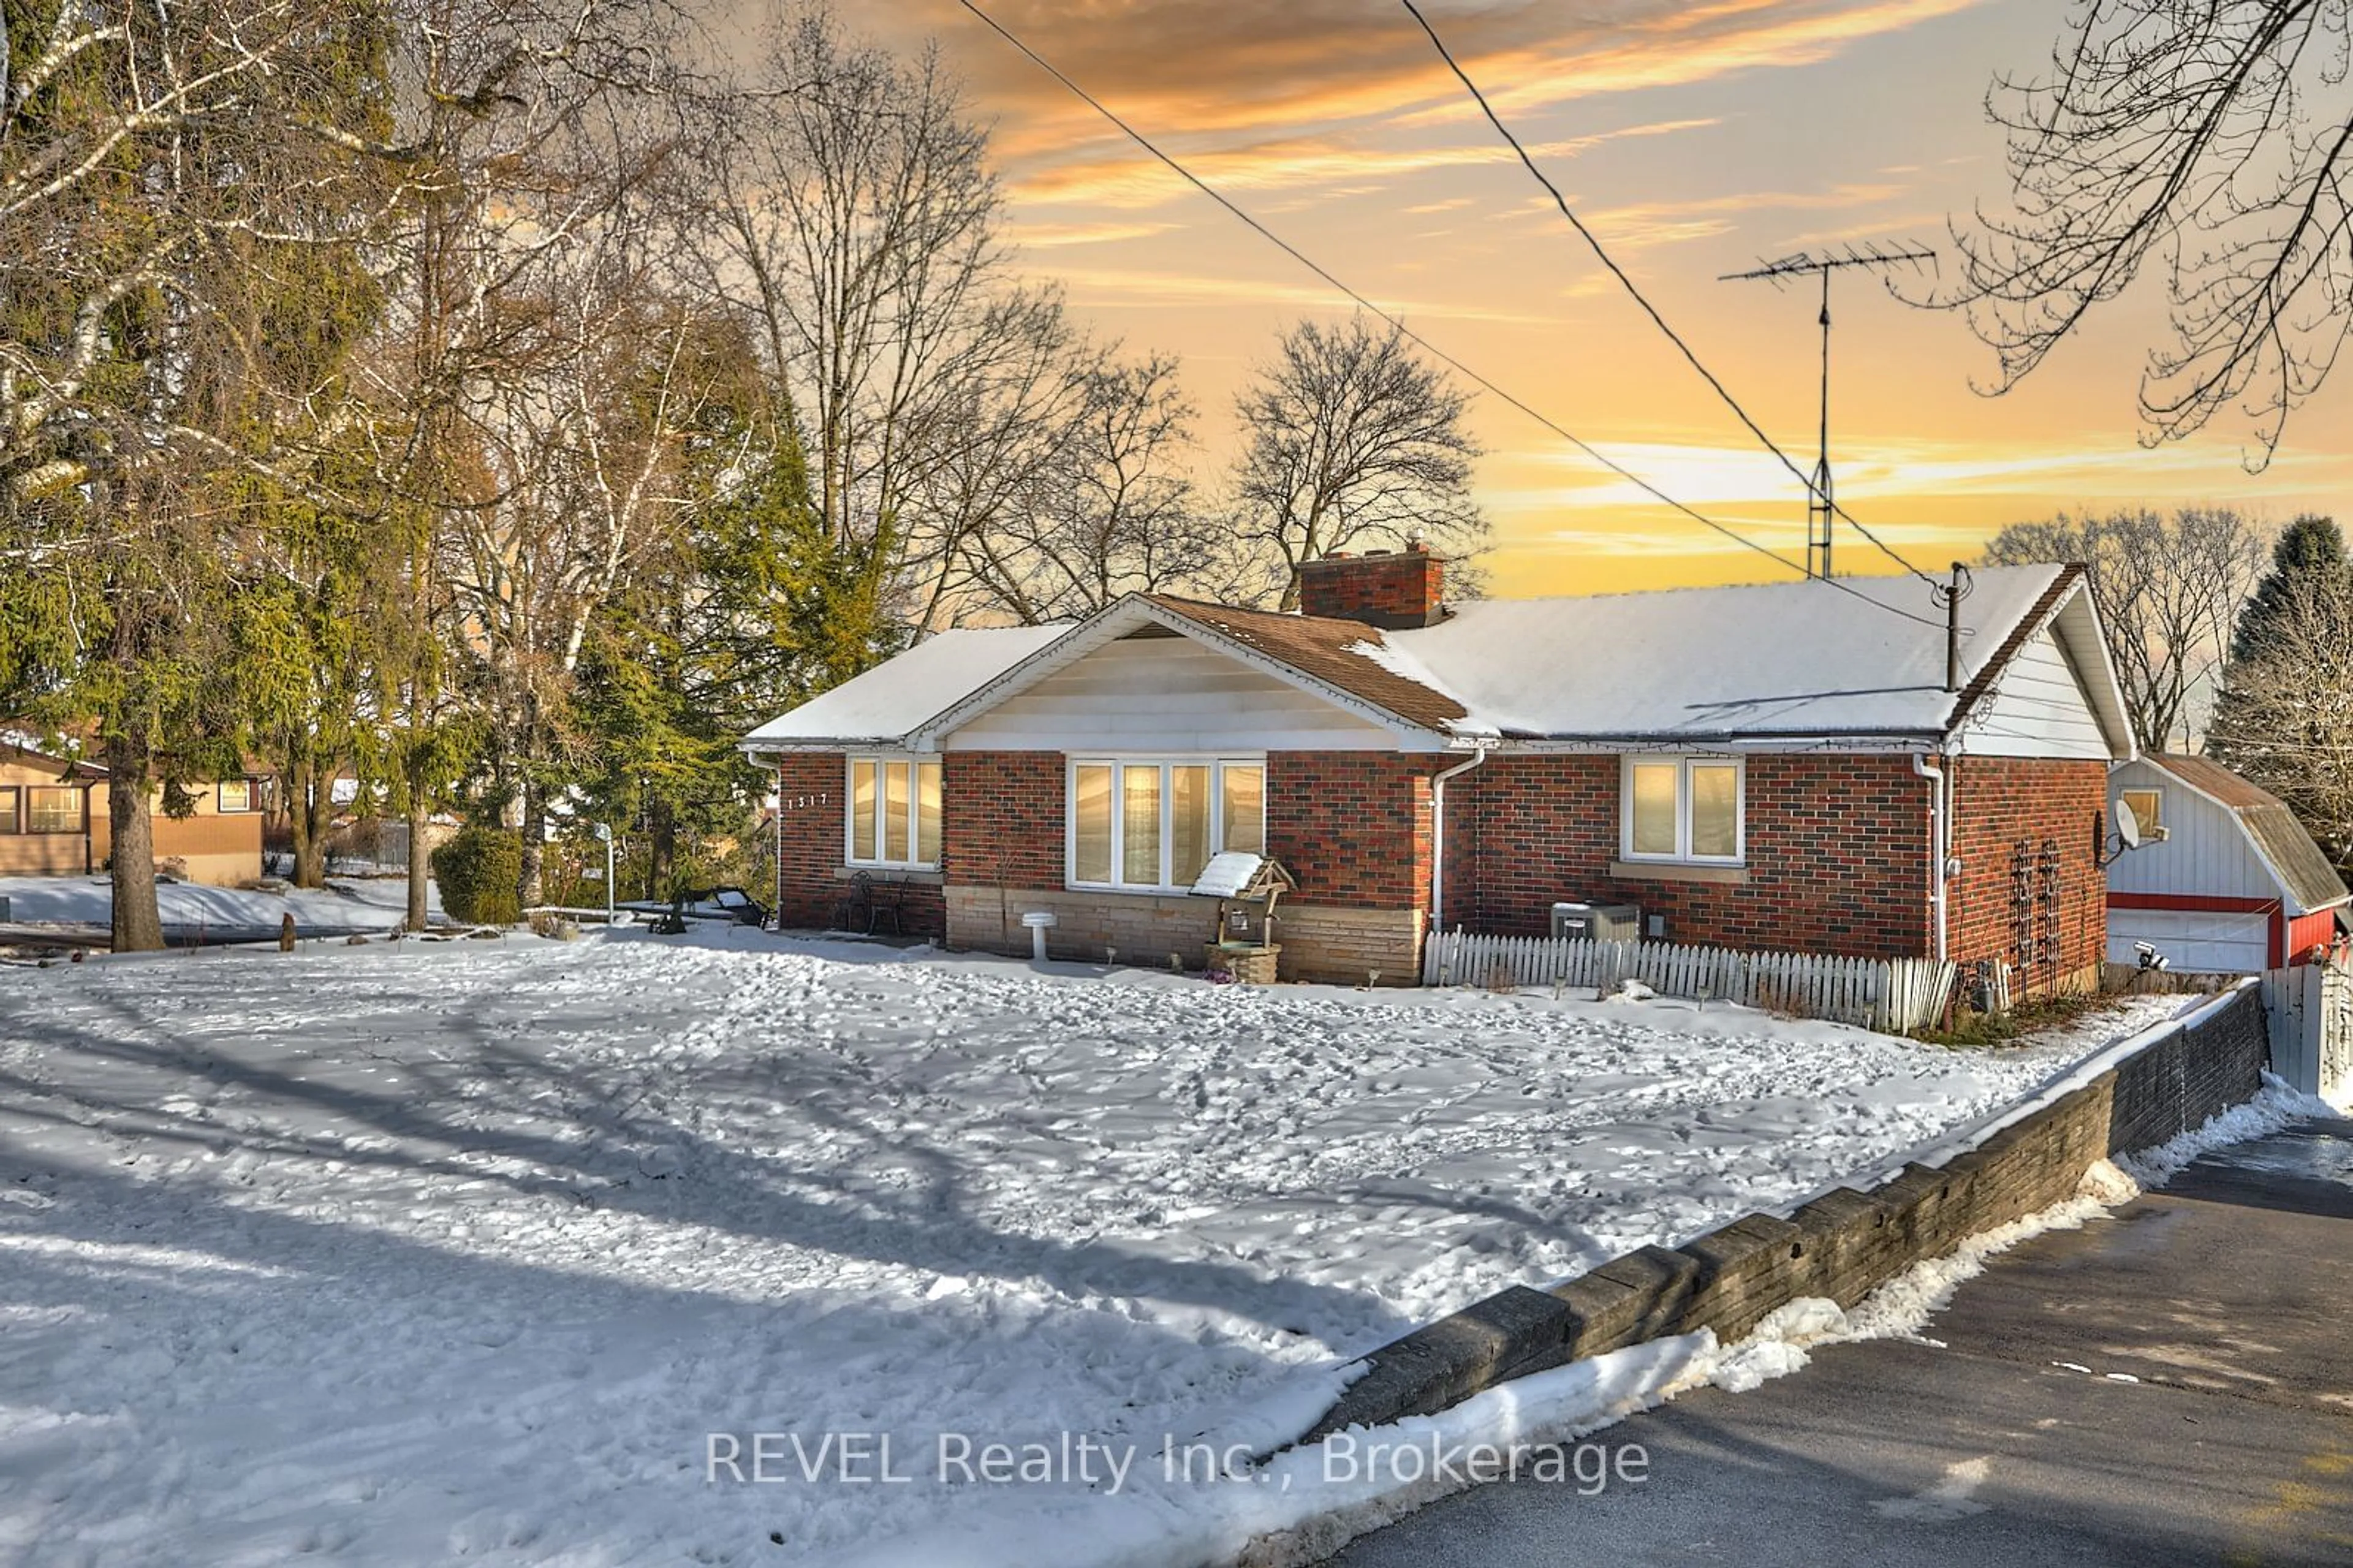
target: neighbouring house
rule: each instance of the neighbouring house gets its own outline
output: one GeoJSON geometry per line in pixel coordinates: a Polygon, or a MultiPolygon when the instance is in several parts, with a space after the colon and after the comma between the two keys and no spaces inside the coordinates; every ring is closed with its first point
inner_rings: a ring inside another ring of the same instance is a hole
{"type": "Polygon", "coordinates": [[[2113,963],[2137,965],[2137,943],[2146,942],[2164,955],[2173,972],[2187,973],[2244,974],[2310,961],[2341,947],[2353,896],[2321,848],[2282,801],[2210,759],[2168,753],[2147,753],[2113,770],[2109,798],[2131,808],[2141,847],[2119,851],[2108,869],[2108,959],[2113,963]]]}
{"type": "Polygon", "coordinates": [[[1024,914],[1053,915],[1049,951],[1077,957],[1198,962],[1217,906],[1186,890],[1211,853],[1234,847],[1273,855],[1297,881],[1277,913],[1282,973],[1289,978],[1411,983],[1430,929],[1546,934],[1556,900],[1635,904],[1649,936],[1746,949],[2008,962],[2026,991],[2094,984],[2107,947],[2101,865],[2108,766],[2135,754],[2128,724],[2080,567],[2017,567],[1980,571],[1958,617],[1957,679],[1948,682],[1947,627],[1912,579],[1863,580],[1446,605],[1440,559],[1410,550],[1309,562],[1296,616],[1134,594],[1075,625],[944,632],[760,728],[742,743],[779,775],[777,906],[787,924],[826,926],[859,876],[896,897],[904,927],[962,948],[1028,952],[1024,914]]]}
{"type": "MultiPolygon", "coordinates": [[[[21,744],[0,742],[0,875],[82,875],[106,869],[110,850],[108,770],[92,763],[50,755],[21,744]]],[[[189,880],[232,887],[261,876],[261,826],[265,780],[249,776],[192,786],[195,812],[182,818],[165,815],[160,787],[152,802],[155,862],[189,880]]]]}

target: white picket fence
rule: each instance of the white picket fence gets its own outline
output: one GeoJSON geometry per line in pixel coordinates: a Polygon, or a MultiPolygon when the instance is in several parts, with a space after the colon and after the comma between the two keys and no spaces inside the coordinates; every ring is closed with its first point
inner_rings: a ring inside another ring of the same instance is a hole
{"type": "Polygon", "coordinates": [[[1670,996],[1727,1002],[1896,1032],[1920,1027],[1940,1017],[1956,981],[1956,965],[1950,961],[1862,959],[1780,952],[1758,952],[1657,942],[1480,935],[1460,931],[1434,933],[1425,944],[1423,983],[1439,985],[1592,987],[1609,993],[1630,978],[1670,996]]]}

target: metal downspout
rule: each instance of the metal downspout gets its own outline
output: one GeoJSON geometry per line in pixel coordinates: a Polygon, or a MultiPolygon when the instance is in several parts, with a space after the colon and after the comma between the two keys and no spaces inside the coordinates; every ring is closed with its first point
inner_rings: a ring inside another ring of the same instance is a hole
{"type": "Polygon", "coordinates": [[[1432,779],[1433,834],[1433,858],[1431,915],[1431,931],[1442,931],[1445,866],[1445,787],[1448,781],[1480,766],[1488,759],[1489,750],[1482,743],[1469,760],[1436,773],[1432,779]]]}

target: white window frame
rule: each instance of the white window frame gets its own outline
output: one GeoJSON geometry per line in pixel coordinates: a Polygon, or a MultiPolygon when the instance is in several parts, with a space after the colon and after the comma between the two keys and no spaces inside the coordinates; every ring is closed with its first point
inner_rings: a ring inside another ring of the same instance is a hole
{"type": "Polygon", "coordinates": [[[1261,778],[1261,840],[1264,835],[1269,776],[1265,754],[1185,753],[1155,752],[1140,754],[1072,754],[1066,758],[1064,797],[1066,887],[1071,889],[1163,895],[1190,892],[1191,885],[1170,882],[1175,847],[1173,826],[1174,795],[1169,771],[1175,767],[1205,766],[1209,767],[1209,841],[1213,857],[1226,837],[1224,770],[1229,766],[1259,769],[1261,778]],[[1122,881],[1124,866],[1124,768],[1155,766],[1160,769],[1160,882],[1148,884],[1122,881]],[[1078,875],[1077,775],[1082,765],[1113,769],[1111,796],[1111,881],[1082,880],[1078,875]]]}
{"type": "Polygon", "coordinates": [[[87,788],[71,784],[28,784],[24,786],[20,795],[20,815],[21,831],[27,836],[61,837],[87,834],[89,826],[89,803],[87,788]],[[53,792],[75,796],[75,817],[70,825],[63,827],[36,827],[33,824],[33,796],[37,793],[53,792]]]}
{"type": "MultiPolygon", "coordinates": [[[[891,859],[881,855],[888,837],[881,829],[881,806],[888,799],[881,769],[888,763],[911,764],[906,813],[906,842],[912,849],[920,850],[921,795],[921,768],[925,765],[944,766],[940,753],[887,752],[855,752],[845,755],[843,848],[844,865],[862,868],[933,871],[939,869],[941,846],[934,845],[932,858],[891,859]],[[876,767],[877,834],[875,856],[862,858],[856,853],[857,837],[855,769],[862,763],[876,767]]],[[[941,837],[944,837],[945,784],[943,766],[941,837]]]]}
{"type": "Polygon", "coordinates": [[[1620,858],[1622,861],[1650,864],[1735,867],[1746,865],[1746,760],[1738,755],[1627,753],[1621,758],[1620,858]],[[1730,858],[1692,854],[1692,768],[1696,765],[1733,767],[1736,779],[1736,851],[1730,858]],[[1676,813],[1676,850],[1673,854],[1639,853],[1634,848],[1634,769],[1639,765],[1657,766],[1673,763],[1677,768],[1676,813]]]}
{"type": "Polygon", "coordinates": [[[217,815],[250,815],[256,808],[257,793],[252,778],[245,778],[220,780],[216,784],[216,810],[217,815]],[[245,805],[230,806],[223,792],[233,786],[242,788],[245,793],[245,805]]]}
{"type": "Polygon", "coordinates": [[[2164,804],[2164,791],[2160,785],[2123,787],[2118,790],[2116,798],[2119,804],[2129,804],[2129,797],[2138,795],[2152,797],[2156,804],[2155,810],[2146,816],[2136,810],[2137,826],[2143,835],[2163,827],[2164,804]]]}

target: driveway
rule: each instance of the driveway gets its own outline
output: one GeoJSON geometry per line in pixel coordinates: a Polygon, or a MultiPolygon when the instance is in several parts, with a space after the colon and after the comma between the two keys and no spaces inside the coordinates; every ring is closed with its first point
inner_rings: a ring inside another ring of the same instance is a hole
{"type": "Polygon", "coordinates": [[[1705,1389],[1595,1436],[1648,1451],[1648,1480],[1585,1496],[1573,1485],[1493,1485],[1451,1497],[1348,1547],[1334,1568],[1738,1563],[1755,1568],[1943,1563],[2009,1568],[2353,1563],[2353,1121],[2325,1120],[2207,1156],[2159,1190],[2080,1231],[2049,1233],[1995,1260],[1926,1331],[1938,1343],[1884,1342],[1823,1347],[1805,1371],[1741,1395],[1705,1389]]]}

